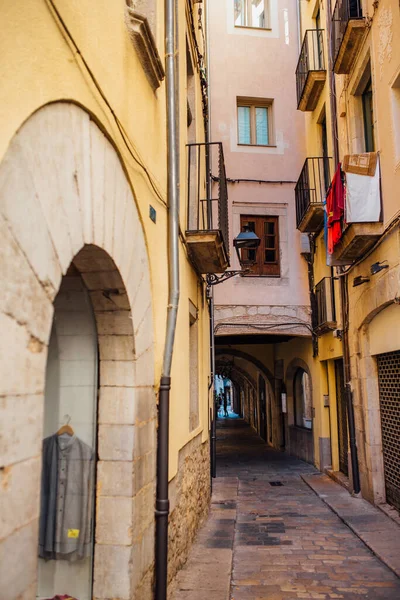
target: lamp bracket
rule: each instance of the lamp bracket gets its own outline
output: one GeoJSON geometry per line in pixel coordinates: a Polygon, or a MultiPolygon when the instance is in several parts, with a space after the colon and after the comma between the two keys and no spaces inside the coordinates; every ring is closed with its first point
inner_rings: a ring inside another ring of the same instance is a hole
{"type": "Polygon", "coordinates": [[[207,288],[208,287],[222,283],[227,280],[235,276],[239,275],[243,276],[243,275],[248,273],[252,270],[249,268],[244,269],[236,270],[228,270],[220,275],[213,273],[207,273],[206,277],[207,288]]]}

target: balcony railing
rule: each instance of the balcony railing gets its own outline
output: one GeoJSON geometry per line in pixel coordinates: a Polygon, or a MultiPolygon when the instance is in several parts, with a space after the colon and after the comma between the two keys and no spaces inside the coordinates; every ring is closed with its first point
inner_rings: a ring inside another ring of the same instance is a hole
{"type": "Polygon", "coordinates": [[[202,273],[223,271],[229,264],[228,194],[222,142],[188,144],[187,173],[187,227],[186,234],[193,260],[198,270],[202,273]]]}
{"type": "Polygon", "coordinates": [[[332,18],[332,51],[335,73],[349,73],[351,67],[364,34],[365,24],[363,17],[361,0],[337,0],[332,18]]]}
{"type": "Polygon", "coordinates": [[[326,77],[326,71],[323,39],[324,31],[320,29],[306,30],[296,71],[296,81],[298,109],[305,111],[308,110],[314,110],[322,90],[326,77]]]}
{"type": "Polygon", "coordinates": [[[334,294],[334,280],[330,277],[324,277],[315,287],[316,313],[315,318],[315,322],[318,333],[323,333],[336,327],[335,301],[334,294]]]}
{"type": "Polygon", "coordinates": [[[296,213],[296,224],[298,229],[303,232],[315,232],[319,230],[323,223],[323,204],[332,176],[332,159],[329,157],[310,157],[306,159],[295,189],[296,213]]]}

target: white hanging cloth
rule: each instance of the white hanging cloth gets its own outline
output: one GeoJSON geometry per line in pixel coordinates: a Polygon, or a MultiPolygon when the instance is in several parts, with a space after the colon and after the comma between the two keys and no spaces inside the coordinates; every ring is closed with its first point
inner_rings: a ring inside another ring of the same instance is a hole
{"type": "MultiPolygon", "coordinates": [[[[379,156],[377,156],[375,171],[373,175],[361,174],[349,171],[345,167],[346,183],[345,210],[345,223],[379,222],[381,214],[380,174],[379,156]]],[[[350,166],[348,168],[352,170],[350,166]]]]}

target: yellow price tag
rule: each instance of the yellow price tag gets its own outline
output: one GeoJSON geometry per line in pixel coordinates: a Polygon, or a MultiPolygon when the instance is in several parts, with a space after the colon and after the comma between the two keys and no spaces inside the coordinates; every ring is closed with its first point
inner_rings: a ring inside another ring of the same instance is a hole
{"type": "Polygon", "coordinates": [[[79,536],[80,530],[78,529],[68,529],[68,538],[78,538],[79,536]]]}

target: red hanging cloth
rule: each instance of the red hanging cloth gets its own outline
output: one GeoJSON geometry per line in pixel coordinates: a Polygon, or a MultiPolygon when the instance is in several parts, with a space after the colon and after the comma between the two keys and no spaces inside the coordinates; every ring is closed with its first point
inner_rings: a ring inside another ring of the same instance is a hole
{"type": "Polygon", "coordinates": [[[332,255],[334,248],[341,238],[342,234],[342,221],[344,216],[345,200],[345,190],[342,178],[341,163],[339,163],[327,193],[326,202],[327,218],[328,240],[328,252],[332,255]]]}

